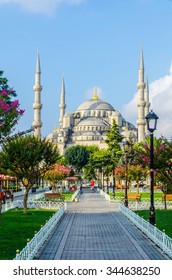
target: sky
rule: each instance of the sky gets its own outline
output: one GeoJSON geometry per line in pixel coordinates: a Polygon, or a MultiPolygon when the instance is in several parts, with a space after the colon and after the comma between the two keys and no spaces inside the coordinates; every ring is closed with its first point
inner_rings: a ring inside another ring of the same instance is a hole
{"type": "Polygon", "coordinates": [[[93,87],[98,88],[100,98],[110,103],[115,109],[119,111],[126,120],[136,125],[137,115],[137,92],[138,72],[141,44],[143,48],[145,71],[148,74],[151,108],[159,117],[156,136],[162,135],[170,139],[172,135],[172,15],[172,1],[167,0],[36,0],[0,0],[0,33],[1,37],[0,52],[0,69],[4,71],[4,75],[8,80],[9,85],[15,89],[20,103],[20,107],[26,111],[19,121],[15,131],[22,131],[32,127],[34,94],[33,89],[34,82],[37,50],[39,50],[41,66],[41,83],[43,87],[41,95],[43,107],[41,112],[43,125],[42,130],[42,136],[45,137],[54,130],[54,126],[59,126],[59,104],[62,78],[64,74],[66,94],[66,112],[74,112],[82,102],[92,97],[93,87]]]}

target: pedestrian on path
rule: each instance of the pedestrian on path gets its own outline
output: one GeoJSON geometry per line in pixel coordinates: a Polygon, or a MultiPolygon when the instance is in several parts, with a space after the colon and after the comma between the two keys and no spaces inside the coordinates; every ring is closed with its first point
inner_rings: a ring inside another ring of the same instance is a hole
{"type": "Polygon", "coordinates": [[[94,180],[91,180],[91,187],[92,193],[95,192],[95,184],[94,180]]]}

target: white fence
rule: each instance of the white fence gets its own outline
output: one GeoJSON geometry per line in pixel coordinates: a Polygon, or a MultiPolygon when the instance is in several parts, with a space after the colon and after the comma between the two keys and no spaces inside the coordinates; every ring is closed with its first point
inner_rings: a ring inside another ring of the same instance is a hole
{"type": "MultiPolygon", "coordinates": [[[[6,203],[2,205],[2,208],[1,213],[7,212],[9,210],[17,208],[23,208],[23,200],[16,200],[12,202],[6,202],[6,203]]],[[[41,198],[42,198],[43,194],[37,194],[39,195],[35,195],[33,199],[28,199],[27,203],[27,207],[30,208],[44,208],[39,206],[41,206],[38,201],[35,200],[41,198]]],[[[47,206],[46,208],[48,208],[47,206]]]]}
{"type": "MultiPolygon", "coordinates": [[[[51,201],[37,200],[44,197],[44,193],[37,193],[39,194],[35,194],[32,198],[29,198],[27,202],[27,207],[30,208],[36,208],[53,209],[59,209],[60,202],[58,201],[51,201]]],[[[1,213],[7,212],[9,210],[17,208],[23,208],[23,200],[19,200],[19,199],[12,202],[6,202],[6,203],[2,205],[2,208],[1,213]]],[[[65,200],[68,201],[74,201],[79,192],[79,190],[77,190],[72,196],[65,200]]]]}
{"type": "MultiPolygon", "coordinates": [[[[150,199],[148,198],[142,198],[141,201],[135,200],[128,200],[128,208],[129,208],[135,211],[136,210],[146,210],[150,208],[150,199]]],[[[124,201],[124,197],[121,197],[117,196],[113,197],[106,193],[101,189],[98,189],[98,190],[103,197],[107,200],[111,202],[123,203],[124,201]]],[[[154,202],[155,209],[163,209],[165,208],[164,203],[162,200],[163,199],[156,199],[154,202]]],[[[172,209],[172,201],[166,201],[167,209],[172,209]]]]}
{"type": "Polygon", "coordinates": [[[97,189],[100,193],[106,200],[111,201],[111,200],[110,196],[101,189],[97,189]]]}
{"type": "MultiPolygon", "coordinates": [[[[140,201],[129,201],[129,208],[135,211],[136,210],[146,210],[150,208],[150,201],[151,200],[144,198],[140,201]]],[[[161,199],[158,199],[154,201],[154,205],[155,209],[163,209],[165,208],[164,203],[161,199]]],[[[172,201],[166,201],[167,209],[172,209],[172,201]]]]}
{"type": "Polygon", "coordinates": [[[133,211],[121,204],[119,206],[120,211],[130,220],[143,232],[156,244],[167,254],[171,257],[172,257],[172,238],[168,237],[165,233],[159,230],[148,222],[133,212],[133,211]]]}
{"type": "Polygon", "coordinates": [[[15,260],[32,260],[37,254],[39,250],[43,245],[44,243],[49,237],[53,230],[57,224],[57,223],[63,215],[66,209],[66,204],[63,204],[59,210],[59,211],[55,213],[51,219],[43,226],[39,232],[35,234],[33,238],[27,244],[19,254],[19,251],[14,259],[15,260]]]}

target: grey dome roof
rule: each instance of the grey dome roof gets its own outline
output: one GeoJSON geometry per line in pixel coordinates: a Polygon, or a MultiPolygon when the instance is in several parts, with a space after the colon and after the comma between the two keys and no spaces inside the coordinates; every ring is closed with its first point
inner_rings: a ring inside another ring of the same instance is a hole
{"type": "Polygon", "coordinates": [[[47,138],[49,140],[56,140],[58,138],[58,134],[56,133],[52,133],[48,135],[47,138]]]}
{"type": "Polygon", "coordinates": [[[91,117],[87,118],[86,118],[80,121],[77,125],[77,127],[84,126],[101,126],[105,127],[106,126],[104,122],[99,118],[91,117]]]}
{"type": "Polygon", "coordinates": [[[76,111],[87,110],[106,110],[115,111],[112,105],[111,105],[105,101],[104,101],[100,99],[96,100],[92,99],[89,100],[84,102],[78,107],[76,111]]]}

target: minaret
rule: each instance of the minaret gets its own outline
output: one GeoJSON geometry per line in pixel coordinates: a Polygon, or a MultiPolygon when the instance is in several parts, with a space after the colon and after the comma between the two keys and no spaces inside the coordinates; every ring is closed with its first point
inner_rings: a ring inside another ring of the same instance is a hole
{"type": "Polygon", "coordinates": [[[42,125],[41,118],[41,111],[42,107],[41,100],[41,93],[42,89],[41,82],[41,75],[40,62],[39,53],[37,53],[36,68],[35,79],[35,83],[33,87],[33,91],[35,92],[35,97],[33,105],[34,111],[34,119],[33,123],[34,131],[34,136],[41,138],[41,129],[42,125]]]}
{"type": "MultiPolygon", "coordinates": [[[[147,74],[146,88],[145,86],[144,98],[146,103],[145,106],[145,116],[149,113],[150,109],[149,94],[149,87],[148,80],[148,76],[147,74]]],[[[146,135],[149,135],[149,133],[145,125],[145,131],[146,135]]]]}
{"type": "Polygon", "coordinates": [[[65,88],[64,77],[62,77],[62,85],[61,89],[60,102],[59,109],[60,107],[60,116],[59,120],[60,126],[61,128],[63,124],[63,119],[65,112],[66,105],[65,102],[65,88]]]}
{"type": "Polygon", "coordinates": [[[138,117],[137,121],[138,129],[138,142],[144,141],[145,137],[145,127],[146,123],[145,118],[145,105],[146,103],[144,99],[144,90],[146,85],[144,82],[144,67],[143,52],[141,47],[140,60],[139,71],[138,84],[137,82],[138,93],[137,103],[138,111],[138,117]]]}

